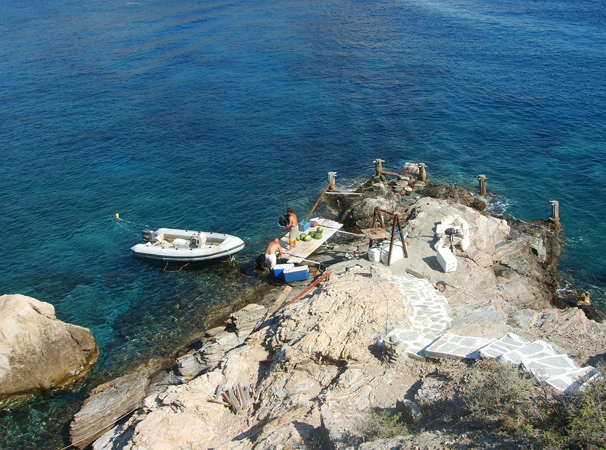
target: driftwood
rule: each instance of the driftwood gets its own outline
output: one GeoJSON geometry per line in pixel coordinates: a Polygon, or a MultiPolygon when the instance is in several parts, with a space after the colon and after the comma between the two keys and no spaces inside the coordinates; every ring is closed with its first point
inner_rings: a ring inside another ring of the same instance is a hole
{"type": "Polygon", "coordinates": [[[254,396],[254,391],[252,385],[244,386],[237,384],[227,389],[223,389],[223,385],[218,386],[215,392],[215,398],[207,400],[210,402],[220,404],[227,407],[230,407],[235,414],[239,413],[252,403],[252,400],[254,396]]]}

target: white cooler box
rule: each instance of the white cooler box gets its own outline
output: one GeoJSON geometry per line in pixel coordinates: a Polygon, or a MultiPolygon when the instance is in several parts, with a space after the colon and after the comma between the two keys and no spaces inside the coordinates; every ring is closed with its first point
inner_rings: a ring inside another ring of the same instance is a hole
{"type": "MultiPolygon", "coordinates": [[[[404,258],[404,253],[403,246],[401,241],[396,241],[398,242],[394,242],[391,259],[391,264],[404,258]]],[[[380,254],[381,262],[386,265],[388,264],[389,252],[390,244],[391,243],[387,242],[382,245],[380,254]]]]}
{"type": "Polygon", "coordinates": [[[276,264],[274,267],[274,276],[277,277],[284,277],[284,271],[288,269],[291,269],[295,267],[295,265],[291,263],[287,263],[289,264],[276,264]]]}
{"type": "Polygon", "coordinates": [[[447,248],[442,247],[437,250],[437,259],[444,272],[452,272],[456,271],[457,267],[457,261],[455,255],[447,248]]]}

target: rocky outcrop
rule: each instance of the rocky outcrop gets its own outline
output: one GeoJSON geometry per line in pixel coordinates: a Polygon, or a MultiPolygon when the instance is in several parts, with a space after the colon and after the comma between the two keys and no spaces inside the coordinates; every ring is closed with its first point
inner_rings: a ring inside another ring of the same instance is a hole
{"type": "MultiPolygon", "coordinates": [[[[399,213],[405,227],[410,257],[388,267],[357,259],[332,265],[333,275],[290,306],[271,311],[267,318],[262,307],[249,306],[247,310],[231,317],[226,328],[208,331],[212,336],[195,355],[205,363],[204,371],[188,383],[153,392],[143,400],[144,407],[126,422],[113,428],[94,443],[94,449],[157,450],[200,448],[249,449],[297,448],[442,448],[446,445],[438,430],[420,432],[415,435],[365,443],[364,429],[372,410],[400,411],[411,427],[431,427],[433,409],[450,410],[456,391],[449,379],[465,380],[470,364],[438,361],[414,348],[417,342],[426,348],[438,341],[433,334],[463,337],[462,341],[489,342],[515,330],[525,341],[551,340],[580,365],[600,355],[606,345],[606,326],[588,320],[580,309],[564,311],[552,308],[550,302],[554,292],[553,249],[548,230],[533,226],[528,229],[482,213],[464,203],[425,197],[403,201],[378,184],[364,187],[364,197],[351,199],[344,211],[351,226],[366,227],[376,205],[399,213]],[[444,273],[436,258],[436,225],[450,215],[458,215],[471,225],[471,244],[466,251],[453,247],[458,263],[457,271],[444,273]],[[232,407],[238,400],[239,386],[246,392],[240,408],[232,407]],[[591,345],[582,345],[586,335],[592,337],[591,345]],[[445,289],[436,300],[436,285],[445,289]]],[[[473,437],[464,437],[460,442],[473,443],[473,437]]]]}
{"type": "Polygon", "coordinates": [[[540,235],[529,235],[516,232],[512,237],[512,229],[506,220],[479,213],[475,210],[457,203],[423,197],[410,204],[405,228],[408,232],[407,240],[410,254],[415,254],[408,263],[411,269],[426,275],[434,284],[441,280],[449,286],[445,293],[453,305],[473,303],[477,304],[490,303],[493,310],[507,313],[520,309],[539,309],[549,307],[555,288],[555,277],[549,266],[547,255],[549,242],[540,235]],[[470,227],[471,246],[464,252],[456,245],[452,248],[459,264],[456,272],[444,273],[436,260],[436,226],[445,216],[457,214],[467,221],[470,227]],[[534,248],[543,248],[543,252],[535,252],[534,248]]]}
{"type": "Polygon", "coordinates": [[[486,204],[481,200],[473,197],[470,192],[460,187],[453,185],[437,185],[429,184],[419,191],[419,194],[425,196],[455,202],[470,207],[479,211],[483,211],[486,207],[486,204]]]}
{"type": "Polygon", "coordinates": [[[222,359],[220,367],[201,375],[186,385],[169,387],[163,394],[149,396],[145,401],[145,415],[134,416],[127,426],[122,425],[107,433],[94,444],[95,449],[110,449],[130,433],[125,449],[145,448],[151,450],[221,447],[245,449],[254,448],[301,447],[304,443],[319,439],[321,422],[317,399],[326,396],[327,404],[332,404],[338,397],[360,391],[350,405],[359,414],[371,404],[371,385],[388,386],[389,380],[380,378],[384,372],[379,360],[373,356],[372,345],[386,333],[386,327],[407,326],[412,307],[398,289],[385,278],[374,276],[367,270],[355,269],[338,276],[312,294],[275,314],[274,325],[262,329],[250,336],[246,343],[231,350],[222,359]],[[221,392],[236,384],[254,387],[255,407],[244,408],[237,414],[222,404],[221,392]],[[369,373],[359,367],[369,367],[369,373]]]}
{"type": "Polygon", "coordinates": [[[94,363],[98,354],[98,348],[90,330],[57,320],[53,306],[30,297],[19,295],[2,295],[0,301],[0,400],[14,395],[40,391],[62,386],[85,373],[94,363]]]}
{"type": "Polygon", "coordinates": [[[408,318],[412,313],[412,308],[396,286],[381,277],[373,277],[368,273],[357,273],[353,271],[329,283],[318,295],[314,302],[301,302],[277,315],[281,325],[277,332],[268,339],[267,345],[273,350],[287,352],[290,357],[294,352],[318,362],[328,362],[338,365],[367,362],[372,356],[368,348],[394,327],[402,327],[411,325],[408,318]]]}
{"type": "Polygon", "coordinates": [[[362,229],[371,227],[374,211],[377,206],[392,213],[396,209],[398,197],[389,187],[382,183],[378,183],[361,189],[362,197],[351,197],[336,198],[332,201],[342,209],[337,220],[344,224],[346,228],[355,228],[362,229]]]}

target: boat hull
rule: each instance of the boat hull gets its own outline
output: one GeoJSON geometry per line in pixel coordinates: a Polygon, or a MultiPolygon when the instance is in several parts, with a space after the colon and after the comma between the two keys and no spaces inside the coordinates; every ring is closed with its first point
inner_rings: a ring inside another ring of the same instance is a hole
{"type": "Polygon", "coordinates": [[[179,247],[171,246],[167,248],[152,243],[138,244],[132,247],[131,250],[136,256],[153,260],[162,261],[189,262],[200,262],[209,261],[227,258],[243,249],[246,244],[239,238],[228,234],[208,232],[201,232],[189,230],[181,230],[163,228],[155,231],[155,235],[161,235],[172,240],[179,239],[187,241],[191,240],[194,235],[203,233],[206,239],[206,243],[199,248],[179,247]]]}

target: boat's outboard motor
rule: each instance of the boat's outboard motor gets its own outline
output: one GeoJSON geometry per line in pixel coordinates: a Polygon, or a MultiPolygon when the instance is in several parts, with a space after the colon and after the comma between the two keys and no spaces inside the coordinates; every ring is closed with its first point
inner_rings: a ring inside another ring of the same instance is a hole
{"type": "Polygon", "coordinates": [[[156,236],[153,230],[145,229],[142,232],[142,238],[144,242],[154,243],[156,236]]]}

